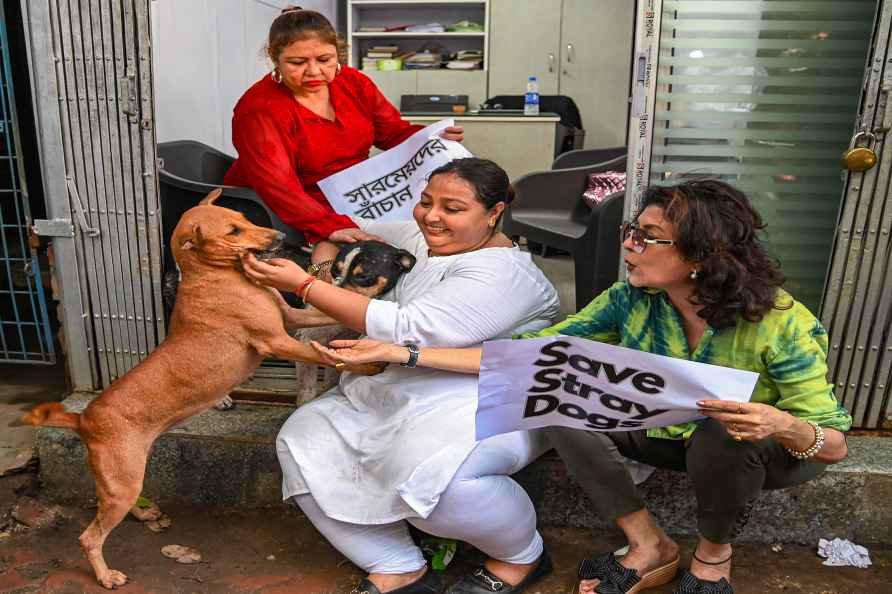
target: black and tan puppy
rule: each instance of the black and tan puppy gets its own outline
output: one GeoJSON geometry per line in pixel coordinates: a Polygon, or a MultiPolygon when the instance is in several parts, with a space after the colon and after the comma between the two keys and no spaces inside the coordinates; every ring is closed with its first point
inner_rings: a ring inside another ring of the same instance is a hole
{"type": "MultiPolygon", "coordinates": [[[[373,298],[383,295],[393,289],[400,277],[414,267],[417,258],[409,252],[377,240],[364,240],[342,246],[331,265],[332,284],[373,298]]],[[[285,317],[290,330],[336,324],[339,323],[327,315],[313,308],[293,310],[285,317]]]]}

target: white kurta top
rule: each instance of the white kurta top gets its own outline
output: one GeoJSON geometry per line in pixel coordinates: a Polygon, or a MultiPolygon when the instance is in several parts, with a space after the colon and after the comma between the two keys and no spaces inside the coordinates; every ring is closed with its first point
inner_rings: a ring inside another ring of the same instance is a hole
{"type": "MultiPolygon", "coordinates": [[[[338,386],[298,409],[286,422],[278,435],[277,450],[283,473],[283,498],[309,492],[328,517],[351,523],[380,525],[408,517],[427,517],[463,461],[475,447],[475,415],[477,404],[477,376],[422,368],[410,369],[391,364],[382,374],[369,377],[344,373],[338,386]]],[[[428,257],[428,246],[414,221],[371,224],[365,229],[416,255],[416,266],[400,279],[388,300],[372,300],[366,313],[366,332],[370,338],[393,343],[416,342],[421,346],[458,347],[478,346],[485,340],[510,337],[514,333],[547,327],[560,310],[557,292],[527,254],[516,248],[489,248],[452,256],[428,257]]]]}

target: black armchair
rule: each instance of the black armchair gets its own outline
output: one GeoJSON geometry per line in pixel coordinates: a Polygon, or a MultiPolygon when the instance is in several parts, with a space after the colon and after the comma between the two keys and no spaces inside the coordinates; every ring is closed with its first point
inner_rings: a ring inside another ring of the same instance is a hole
{"type": "Polygon", "coordinates": [[[628,150],[626,146],[621,147],[586,149],[581,149],[569,151],[561,154],[554,160],[551,166],[551,170],[562,169],[566,169],[604,163],[626,155],[628,150]]]}
{"type": "Polygon", "coordinates": [[[569,252],[574,260],[576,308],[580,309],[618,279],[620,251],[620,226],[623,214],[624,192],[615,193],[607,197],[594,209],[589,207],[582,198],[589,174],[604,171],[625,170],[626,158],[625,154],[612,160],[594,165],[526,174],[514,182],[516,198],[506,211],[503,223],[503,232],[512,237],[522,236],[533,242],[569,252]]]}
{"type": "MultiPolygon", "coordinates": [[[[214,204],[242,212],[253,224],[274,228],[286,234],[285,242],[297,246],[305,245],[305,238],[301,232],[285,224],[271,211],[257,194],[251,189],[223,185],[223,179],[234,158],[200,142],[187,140],[166,142],[158,144],[159,170],[159,182],[163,232],[165,249],[168,245],[174,229],[184,212],[196,205],[214,188],[223,187],[223,193],[214,204]]],[[[165,250],[165,270],[173,270],[173,261],[169,249],[165,250]]]]}

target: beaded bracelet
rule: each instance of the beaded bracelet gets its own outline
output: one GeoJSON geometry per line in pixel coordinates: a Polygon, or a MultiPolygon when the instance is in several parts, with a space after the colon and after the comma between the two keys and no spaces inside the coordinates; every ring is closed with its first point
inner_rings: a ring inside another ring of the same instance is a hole
{"type": "Polygon", "coordinates": [[[809,448],[803,451],[800,451],[789,448],[785,448],[790,455],[800,460],[805,460],[810,458],[817,454],[823,446],[825,440],[825,436],[822,428],[815,422],[808,420],[807,423],[812,426],[815,436],[815,441],[809,448]]]}

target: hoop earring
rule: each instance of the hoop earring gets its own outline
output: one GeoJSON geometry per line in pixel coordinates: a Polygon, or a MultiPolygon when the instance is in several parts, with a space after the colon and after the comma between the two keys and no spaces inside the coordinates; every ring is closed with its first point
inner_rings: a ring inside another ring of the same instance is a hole
{"type": "Polygon", "coordinates": [[[690,278],[693,280],[697,279],[699,275],[699,271],[695,269],[693,269],[690,274],[690,278]]]}
{"type": "Polygon", "coordinates": [[[341,72],[341,65],[342,64],[338,63],[336,69],[336,75],[339,75],[341,72]]]}
{"type": "Polygon", "coordinates": [[[283,77],[281,73],[277,67],[276,66],[271,73],[271,78],[275,83],[280,84],[282,83],[283,77]]]}

